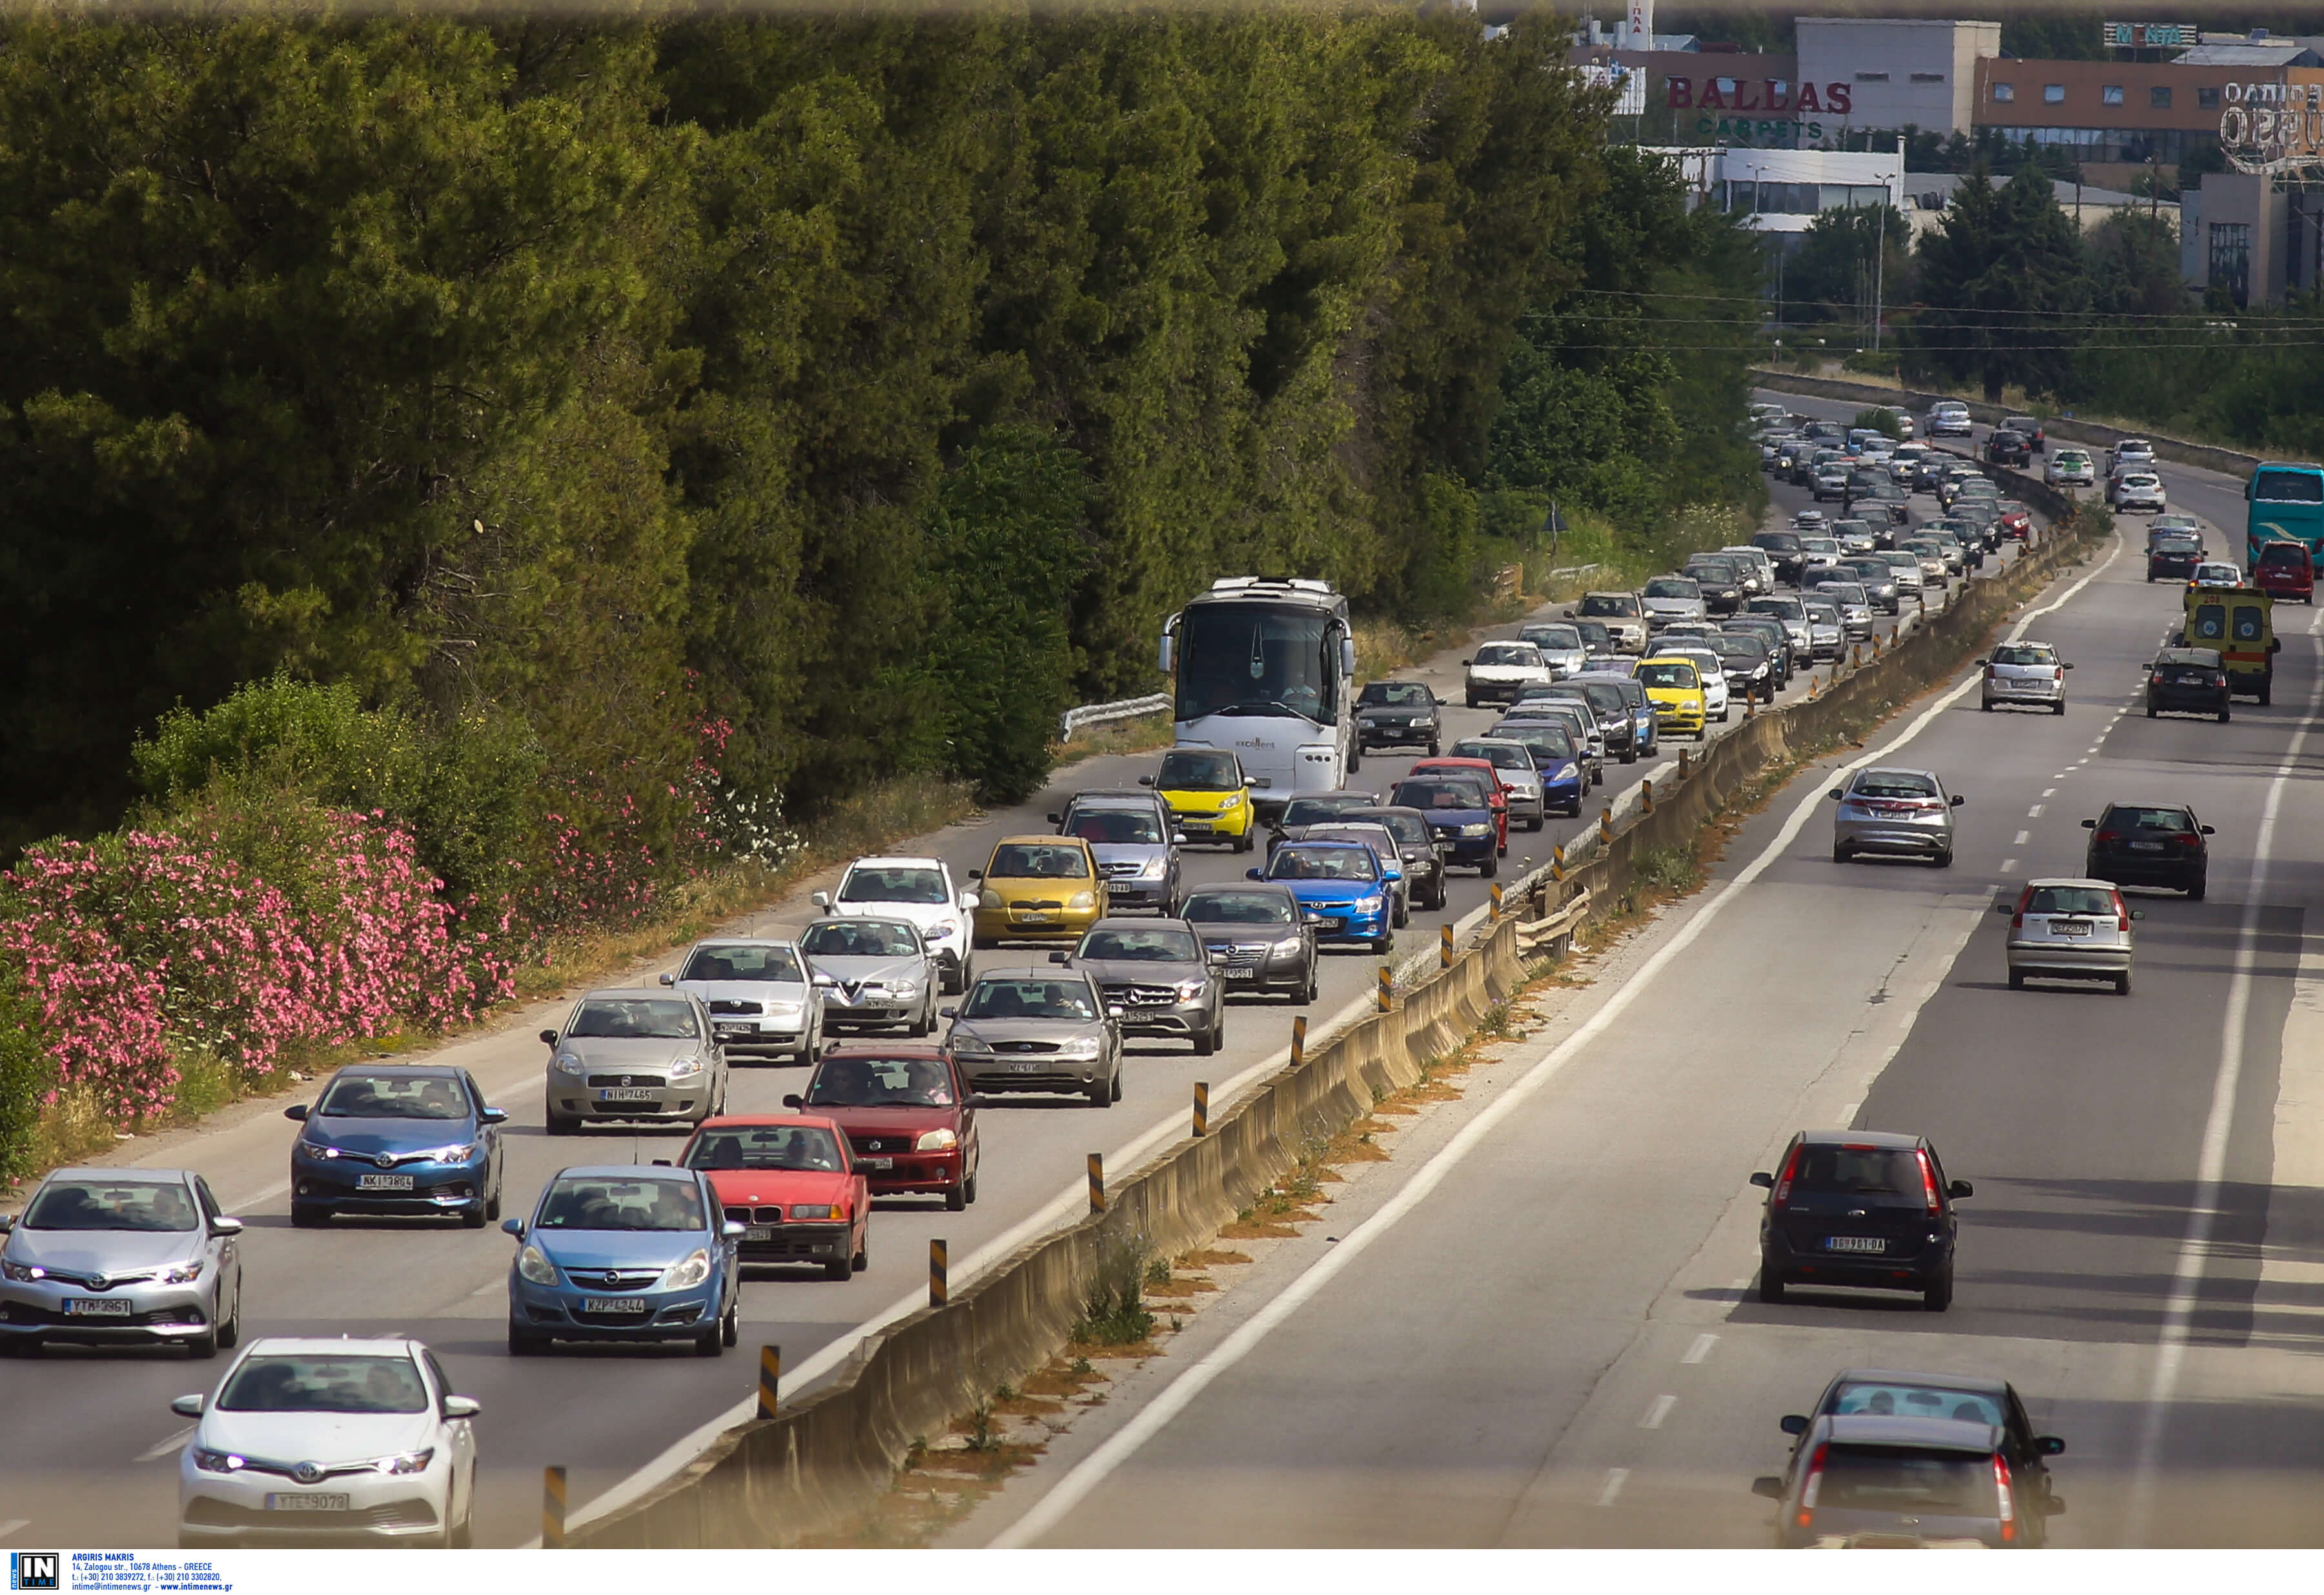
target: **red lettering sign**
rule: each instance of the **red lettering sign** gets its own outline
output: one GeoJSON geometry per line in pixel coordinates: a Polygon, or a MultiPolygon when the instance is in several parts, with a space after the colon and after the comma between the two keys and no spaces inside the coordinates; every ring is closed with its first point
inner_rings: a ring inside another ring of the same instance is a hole
{"type": "Polygon", "coordinates": [[[1784,111],[1791,108],[1777,79],[1766,79],[1765,84],[1767,91],[1766,108],[1776,111],[1784,111]]]}
{"type": "Polygon", "coordinates": [[[1812,83],[1802,83],[1795,109],[1802,114],[1821,113],[1824,108],[1819,97],[1816,86],[1812,83]]]}
{"type": "Polygon", "coordinates": [[[1844,83],[1835,82],[1828,85],[1825,103],[1830,111],[1835,114],[1844,115],[1850,114],[1852,93],[1849,86],[1844,83]]]}
{"type": "Polygon", "coordinates": [[[1735,108],[1740,110],[1762,110],[1769,107],[1755,97],[1750,97],[1747,87],[1741,80],[1738,80],[1738,90],[1735,108]]]}
{"type": "Polygon", "coordinates": [[[1674,109],[1689,108],[1693,105],[1691,78],[1673,75],[1666,79],[1666,92],[1668,107],[1674,109]]]}
{"type": "Polygon", "coordinates": [[[1714,77],[1706,80],[1698,102],[1698,107],[1723,109],[1727,107],[1727,102],[1720,88],[1720,79],[1714,77]]]}

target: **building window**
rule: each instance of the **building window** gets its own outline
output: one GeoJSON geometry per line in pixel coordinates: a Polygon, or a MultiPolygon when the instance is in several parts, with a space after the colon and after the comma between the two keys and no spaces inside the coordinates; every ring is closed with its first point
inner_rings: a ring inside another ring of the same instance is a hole
{"type": "Polygon", "coordinates": [[[2102,88],[2102,104],[2108,106],[2119,106],[2125,104],[2125,91],[2122,85],[2104,85],[2102,88]]]}
{"type": "Polygon", "coordinates": [[[2015,96],[2014,83],[1997,82],[1992,85],[1992,98],[1998,103],[2014,103],[2015,96]]]}
{"type": "Polygon", "coordinates": [[[2043,97],[2045,103],[2055,104],[2062,103],[2065,98],[2065,89],[2063,84],[2048,84],[2043,87],[2043,97]]]}
{"type": "Polygon", "coordinates": [[[1854,74],[1854,81],[1860,83],[1884,83],[1889,81],[1889,74],[1886,72],[1868,72],[1860,71],[1854,74]]]}
{"type": "Polygon", "coordinates": [[[2158,86],[2150,88],[2150,105],[2152,108],[2165,109],[2171,108],[2172,104],[2172,88],[2168,86],[2158,86]]]}
{"type": "Polygon", "coordinates": [[[2197,92],[2199,107],[2207,108],[2216,108],[2220,104],[2220,90],[2216,87],[2199,87],[2197,92]]]}
{"type": "Polygon", "coordinates": [[[1946,80],[1944,74],[1936,72],[1912,72],[1909,80],[1915,83],[1942,83],[1946,80]]]}
{"type": "Polygon", "coordinates": [[[2249,305],[2249,263],[2252,227],[2248,223],[2213,223],[2209,225],[2209,283],[2226,289],[2239,308],[2249,305]]]}

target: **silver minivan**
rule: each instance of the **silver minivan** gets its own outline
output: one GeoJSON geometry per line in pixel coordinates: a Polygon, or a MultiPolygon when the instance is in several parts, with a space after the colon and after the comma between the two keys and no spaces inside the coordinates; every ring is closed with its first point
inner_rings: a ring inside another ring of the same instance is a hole
{"type": "Polygon", "coordinates": [[[1953,860],[1955,832],[1953,811],[1966,801],[1960,795],[1949,795],[1934,772],[1893,768],[1869,768],[1858,771],[1844,788],[1833,788],[1827,796],[1838,803],[1832,849],[1834,862],[1849,862],[1859,853],[1924,857],[1940,868],[1948,867],[1953,860]]]}
{"type": "Polygon", "coordinates": [[[2133,922],[2143,917],[2143,911],[2130,909],[2112,882],[2085,878],[2045,878],[2030,880],[2015,903],[1997,902],[1993,911],[2011,917],[2006,950],[2008,986],[2021,991],[2028,978],[2110,981],[2118,994],[2129,993],[2134,954],[2133,922]]]}

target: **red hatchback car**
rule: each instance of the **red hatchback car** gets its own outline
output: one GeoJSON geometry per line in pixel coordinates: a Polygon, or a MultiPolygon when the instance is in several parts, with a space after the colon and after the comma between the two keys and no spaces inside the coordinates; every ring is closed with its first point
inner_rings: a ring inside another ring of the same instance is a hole
{"type": "Polygon", "coordinates": [[[706,1172],[729,1220],[747,1226],[737,1248],[742,1265],[806,1265],[820,1267],[829,1279],[843,1280],[868,1267],[870,1195],[864,1174],[854,1163],[841,1127],[829,1118],[804,1114],[714,1116],[698,1127],[678,1159],[679,1166],[706,1172]]]}
{"type": "Polygon", "coordinates": [[[2313,560],[2305,544],[2281,539],[2264,544],[2252,574],[2252,585],[2279,602],[2314,603],[2314,581],[2313,560]]]}
{"type": "Polygon", "coordinates": [[[976,1199],[981,1148],[974,1098],[950,1055],[936,1046],[862,1043],[828,1047],[801,1094],[785,1097],[785,1104],[825,1118],[841,1127],[854,1163],[874,1195],[938,1194],[950,1211],[961,1211],[976,1199]]]}
{"type": "Polygon", "coordinates": [[[1496,768],[1489,761],[1473,758],[1445,756],[1421,760],[1411,765],[1407,773],[1416,776],[1430,773],[1454,772],[1482,773],[1495,824],[1498,853],[1507,853],[1508,821],[1508,789],[1496,768]]]}

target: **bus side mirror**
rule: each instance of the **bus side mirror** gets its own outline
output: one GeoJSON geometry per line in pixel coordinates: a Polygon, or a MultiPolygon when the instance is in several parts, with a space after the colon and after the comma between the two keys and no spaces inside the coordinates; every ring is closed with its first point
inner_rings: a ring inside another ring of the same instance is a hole
{"type": "Polygon", "coordinates": [[[1172,672],[1175,638],[1167,632],[1160,637],[1157,664],[1158,672],[1167,676],[1172,672]]]}
{"type": "Polygon", "coordinates": [[[1352,638],[1344,636],[1341,639],[1340,649],[1341,673],[1352,678],[1356,668],[1356,653],[1352,638]]]}

